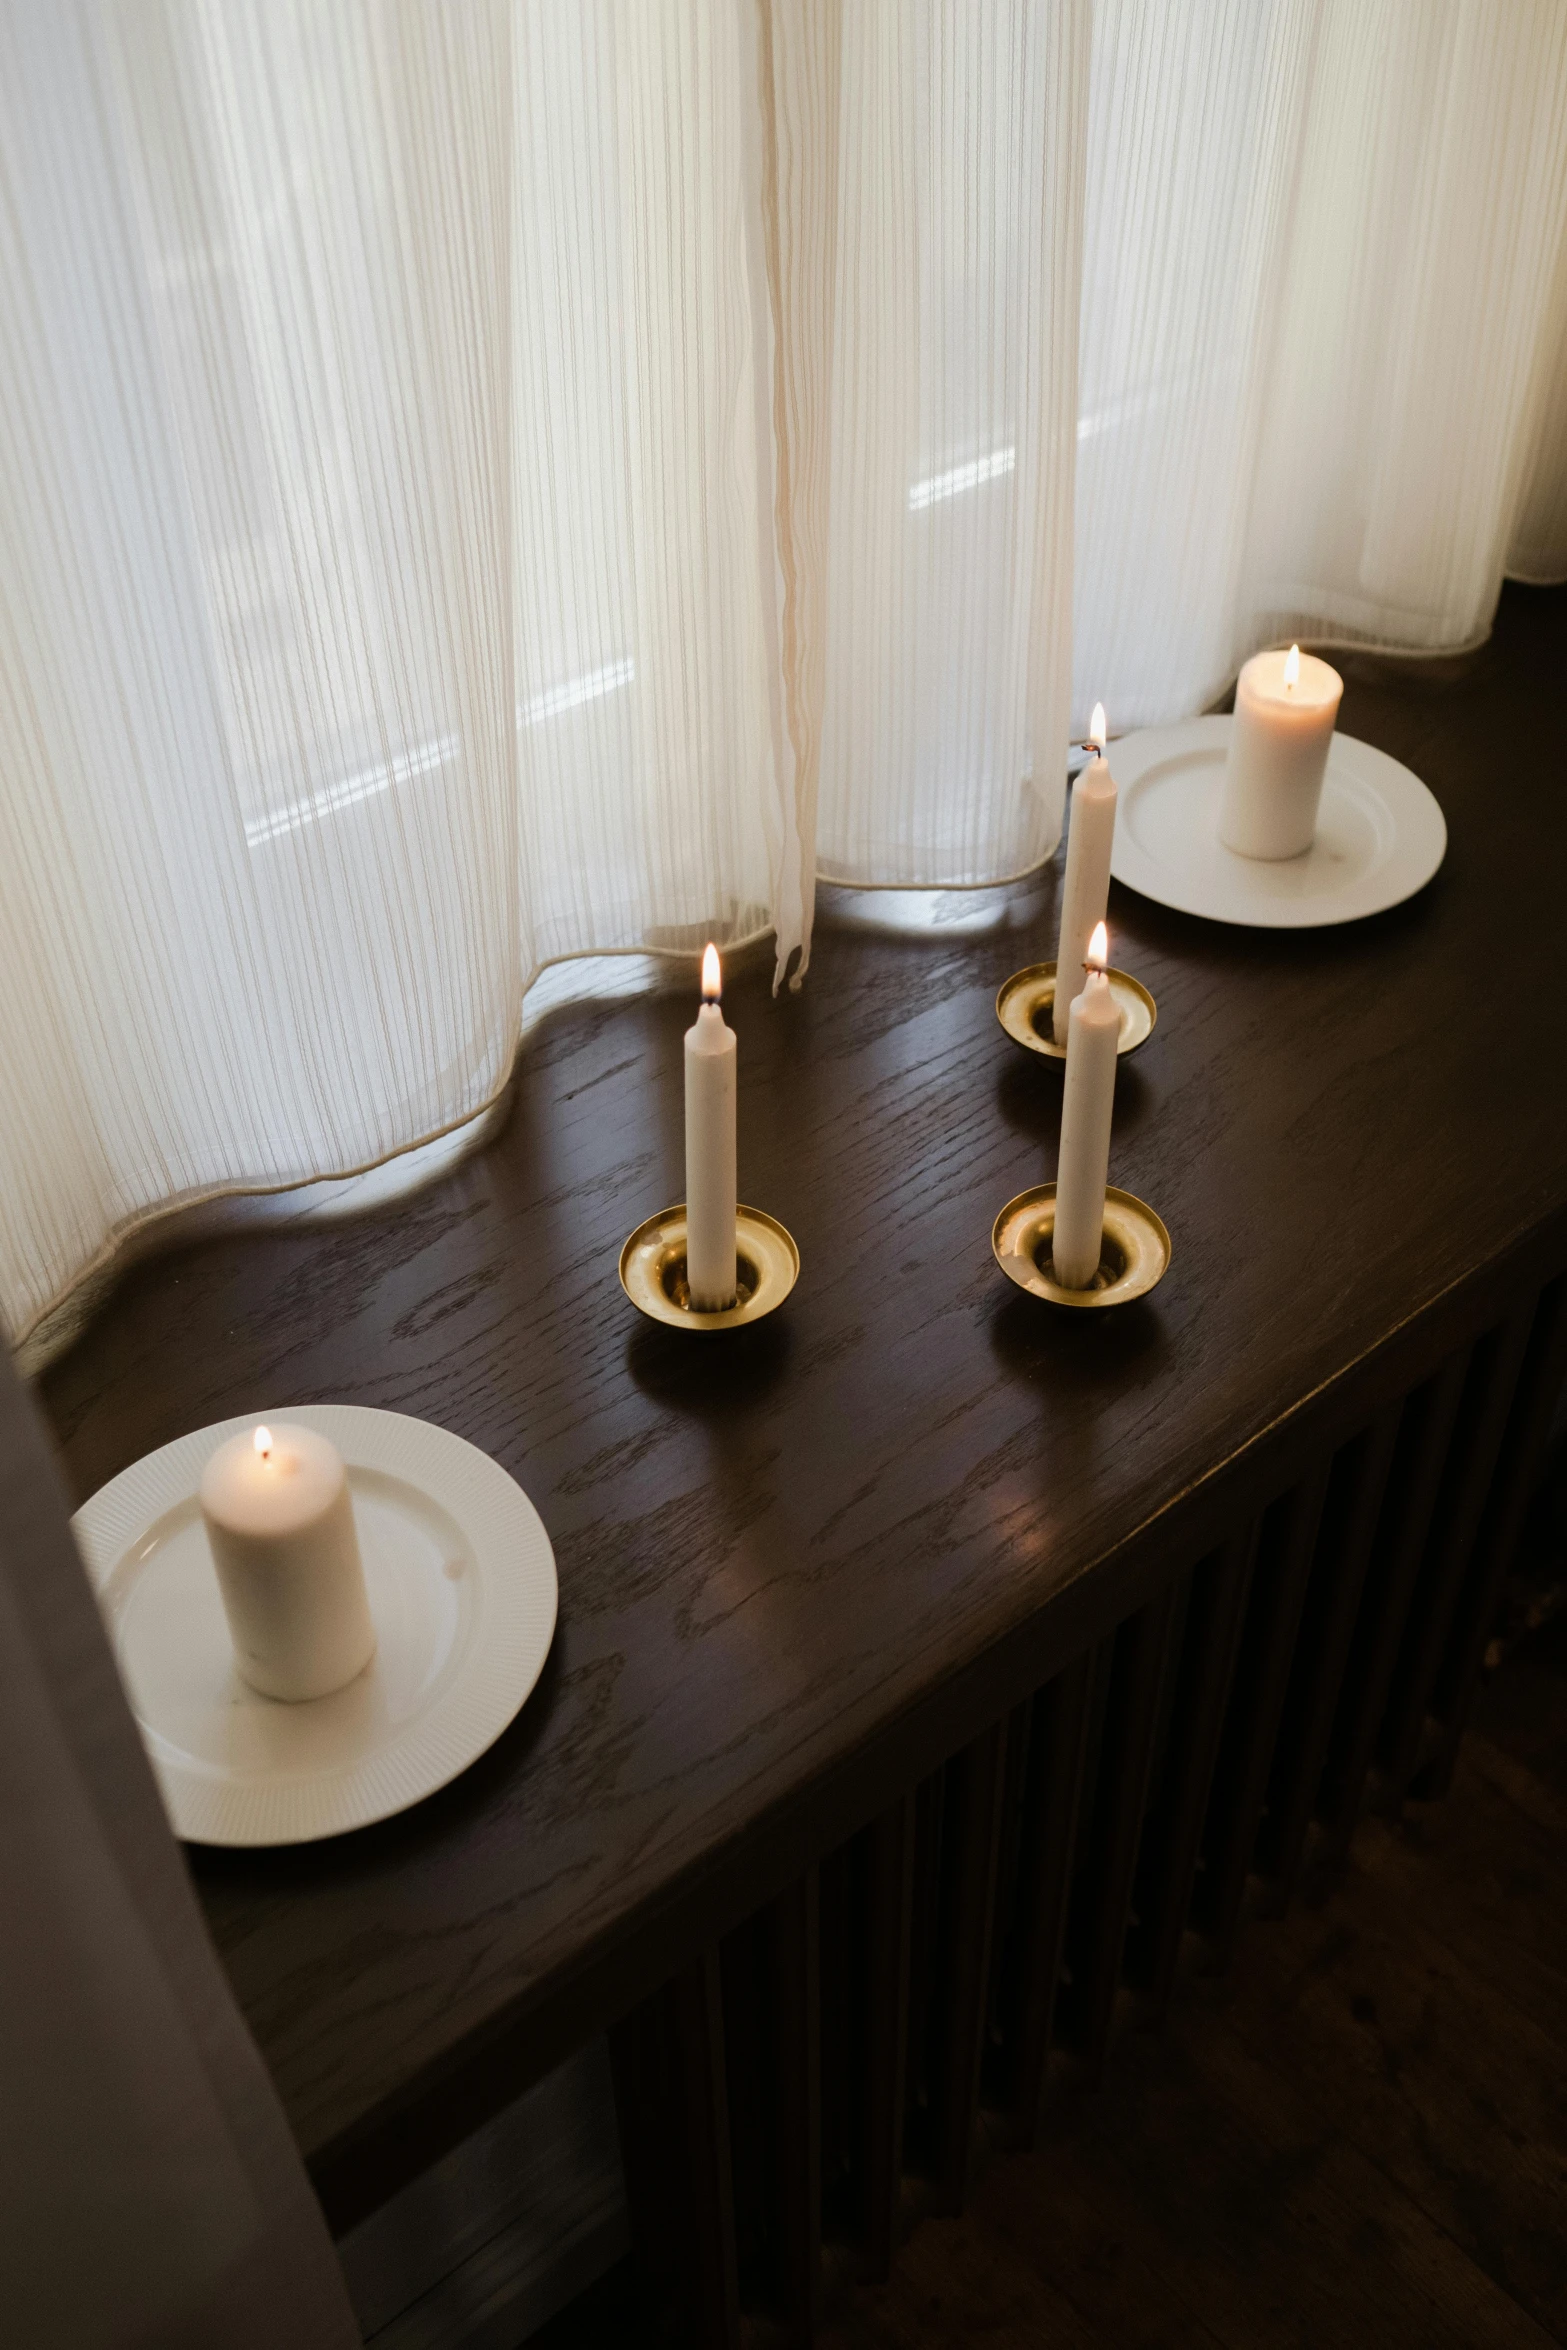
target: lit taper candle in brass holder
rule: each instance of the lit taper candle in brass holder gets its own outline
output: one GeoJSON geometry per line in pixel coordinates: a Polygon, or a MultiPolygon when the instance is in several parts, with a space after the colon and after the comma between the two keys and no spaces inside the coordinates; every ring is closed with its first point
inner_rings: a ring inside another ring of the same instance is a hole
{"type": "Polygon", "coordinates": [[[687,1214],[683,1203],[645,1221],[626,1239],[619,1261],[619,1278],[627,1296],[642,1313],[671,1327],[700,1332],[727,1330],[759,1321],[783,1303],[797,1281],[800,1263],[798,1247],[785,1227],[766,1213],[738,1204],[736,1210],[736,1289],[733,1304],[715,1309],[700,1309],[691,1304],[687,1265],[687,1214]]]}
{"type": "Polygon", "coordinates": [[[686,1201],[647,1220],[630,1235],[621,1251],[618,1274],[628,1299],[649,1317],[681,1330],[711,1332],[739,1327],[767,1316],[788,1296],[799,1274],[799,1251],[792,1237],[775,1218],[736,1202],[737,1039],[722,1018],[722,971],[716,947],[709,943],[702,962],[702,1007],[684,1042],[686,1201]]]}
{"type": "Polygon", "coordinates": [[[1170,1238],[1160,1218],[1144,1203],[1106,1183],[1118,1057],[1118,1007],[1109,983],[1107,930],[1101,921],[1092,932],[1084,965],[1085,983],[1071,1002],[1056,1182],[1033,1187],[1009,1202],[993,1224],[992,1249],[1004,1273],[1027,1293],[1064,1306],[1107,1307],[1147,1294],[1162,1276],[1170,1260],[1170,1238]]]}
{"type": "MultiPolygon", "coordinates": [[[[1068,1004],[1057,1005],[1057,980],[1061,967],[1074,974],[1082,966],[1093,927],[1105,918],[1118,796],[1106,753],[1106,724],[1103,706],[1096,703],[1084,752],[1087,756],[1074,784],[1066,863],[1061,888],[1057,961],[1035,963],[1013,974],[997,992],[996,1013],[1003,1030],[1023,1048],[1063,1064],[1066,1057],[1068,1004]]],[[[1109,968],[1105,973],[1119,1020],[1117,1055],[1134,1052],[1150,1035],[1158,1018],[1154,998],[1140,982],[1123,972],[1109,968]]]]}

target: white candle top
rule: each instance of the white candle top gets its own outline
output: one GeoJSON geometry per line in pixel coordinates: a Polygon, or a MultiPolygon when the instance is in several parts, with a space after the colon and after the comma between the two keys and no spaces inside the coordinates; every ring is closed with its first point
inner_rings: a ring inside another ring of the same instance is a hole
{"type": "Polygon", "coordinates": [[[1083,989],[1073,1004],[1072,1019],[1079,1019],[1089,1027],[1113,1026],[1119,1033],[1120,1013],[1104,968],[1091,968],[1083,989]]]}
{"type": "Polygon", "coordinates": [[[201,1478],[200,1499],[204,1512],[236,1533],[253,1536],[284,1536],[312,1525],[335,1502],[346,1480],[342,1457],[328,1439],[298,1425],[285,1424],[256,1429],[228,1441],[211,1456],[201,1478]]]}
{"type": "Polygon", "coordinates": [[[1104,750],[1096,746],[1093,757],[1087,766],[1080,771],[1073,786],[1074,806],[1079,807],[1087,800],[1107,800],[1113,804],[1118,793],[1104,750]]]}
{"type": "Polygon", "coordinates": [[[1243,691],[1247,699],[1266,708],[1270,716],[1302,712],[1318,723],[1324,710],[1336,707],[1342,693],[1342,677],[1327,663],[1292,646],[1288,652],[1275,650],[1258,653],[1243,666],[1238,683],[1237,699],[1243,691]]]}
{"type": "Polygon", "coordinates": [[[728,1050],[734,1040],[734,1033],[724,1020],[720,1005],[715,1000],[702,1003],[692,1028],[686,1032],[687,1051],[697,1054],[718,1054],[728,1050]]]}

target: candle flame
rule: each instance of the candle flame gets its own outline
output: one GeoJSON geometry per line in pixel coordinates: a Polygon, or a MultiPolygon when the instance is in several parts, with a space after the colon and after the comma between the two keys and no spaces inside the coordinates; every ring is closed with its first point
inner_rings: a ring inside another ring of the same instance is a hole
{"type": "Polygon", "coordinates": [[[1100,921],[1094,928],[1089,941],[1087,953],[1087,963],[1090,969],[1103,971],[1108,962],[1108,944],[1107,927],[1104,921],[1100,921]]]}
{"type": "Polygon", "coordinates": [[[253,1437],[254,1450],[263,1459],[269,1456],[273,1443],[272,1433],[265,1424],[256,1426],[253,1437]]]}
{"type": "Polygon", "coordinates": [[[1089,745],[1102,755],[1105,747],[1106,739],[1106,720],[1103,704],[1097,701],[1093,708],[1087,740],[1089,745]]]}
{"type": "Polygon", "coordinates": [[[1284,666],[1284,683],[1286,690],[1292,689],[1298,683],[1300,668],[1300,653],[1298,644],[1291,647],[1284,666]]]}
{"type": "Polygon", "coordinates": [[[721,996],[722,980],[720,958],[715,945],[710,942],[705,949],[702,963],[701,982],[702,997],[705,1002],[718,1002],[721,996]]]}

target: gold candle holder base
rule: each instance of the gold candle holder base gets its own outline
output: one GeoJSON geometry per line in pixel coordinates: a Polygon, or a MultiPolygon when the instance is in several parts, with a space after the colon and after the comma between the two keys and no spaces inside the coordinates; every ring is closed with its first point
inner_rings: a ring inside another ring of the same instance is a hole
{"type": "Polygon", "coordinates": [[[1100,1267],[1092,1286],[1079,1290],[1058,1285],[1051,1268],[1056,1186],[1051,1182],[1022,1193],[1007,1203],[993,1224],[992,1248],[1000,1268],[1021,1290],[1053,1304],[1073,1308],[1105,1308],[1127,1303],[1150,1292],[1164,1276],[1172,1257],[1169,1234],[1159,1215],[1133,1195],[1111,1186],[1106,1191],[1100,1267]]]}
{"type": "MultiPolygon", "coordinates": [[[[1028,1050],[1064,1063],[1066,1047],[1055,1044],[1053,1033],[1056,963],[1052,960],[1027,967],[1008,977],[996,996],[996,1016],[1009,1037],[1028,1050]]],[[[1156,1001],[1142,983],[1121,970],[1109,969],[1106,973],[1119,1016],[1118,1057],[1129,1055],[1148,1039],[1157,1021],[1156,1001]]]]}
{"type": "Polygon", "coordinates": [[[648,1317],[682,1331],[709,1333],[740,1327],[763,1319],[785,1300],[798,1278],[800,1260],[798,1246],[783,1224],[763,1212],[741,1205],[736,1210],[737,1292],[735,1304],[719,1310],[701,1310],[691,1306],[686,1276],[686,1210],[683,1202],[643,1222],[625,1241],[619,1259],[619,1280],[629,1300],[648,1317]]]}

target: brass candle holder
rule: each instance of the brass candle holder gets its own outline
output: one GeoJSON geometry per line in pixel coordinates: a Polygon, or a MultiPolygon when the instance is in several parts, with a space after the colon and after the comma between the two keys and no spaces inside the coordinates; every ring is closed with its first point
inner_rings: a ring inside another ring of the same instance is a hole
{"type": "MultiPolygon", "coordinates": [[[[1026,1049],[1064,1064],[1067,1049],[1053,1040],[1053,1012],[1057,963],[1053,961],[1031,965],[1009,976],[996,995],[996,1017],[1009,1037],[1026,1049]]],[[[1150,992],[1133,976],[1113,968],[1105,971],[1119,1016],[1118,1059],[1136,1051],[1148,1038],[1157,1022],[1157,1006],[1150,992]]]]}
{"type": "Polygon", "coordinates": [[[733,1305],[713,1311],[692,1307],[687,1280],[686,1204],[680,1203],[645,1221],[626,1239],[619,1258],[619,1277],[627,1298],[646,1316],[675,1329],[707,1333],[741,1327],[764,1318],[784,1302],[798,1279],[800,1260],[797,1244],[784,1226],[766,1213],[740,1204],[736,1211],[737,1296],[733,1305]]]}
{"type": "Polygon", "coordinates": [[[992,1234],[993,1252],[1002,1271],[1025,1293],[1062,1307],[1088,1309],[1115,1307],[1147,1294],[1161,1280],[1171,1261],[1171,1242],[1160,1216],[1133,1195],[1111,1186],[1106,1188],[1100,1266],[1092,1284],[1083,1289],[1067,1289],[1056,1282],[1052,1267],[1056,1185],[1049,1182],[1026,1191],[1008,1202],[996,1219],[992,1234]]]}

